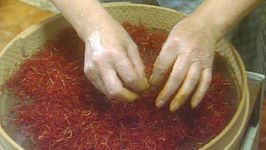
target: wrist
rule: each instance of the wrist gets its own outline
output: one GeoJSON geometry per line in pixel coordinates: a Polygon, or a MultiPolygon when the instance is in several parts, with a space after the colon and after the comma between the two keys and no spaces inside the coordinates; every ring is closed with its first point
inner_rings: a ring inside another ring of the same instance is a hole
{"type": "Polygon", "coordinates": [[[230,31],[230,30],[233,26],[233,24],[231,24],[224,19],[223,16],[221,16],[213,14],[208,14],[204,15],[200,15],[196,17],[201,18],[202,22],[204,22],[205,26],[209,28],[211,29],[209,30],[212,30],[216,37],[219,38],[223,37],[226,33],[230,31]]]}
{"type": "Polygon", "coordinates": [[[100,2],[97,0],[84,0],[70,1],[54,0],[50,0],[59,10],[63,15],[66,18],[76,31],[82,40],[86,40],[86,38],[97,26],[101,25],[103,21],[108,20],[107,18],[111,18],[104,8],[102,7],[100,2]]]}
{"type": "Polygon", "coordinates": [[[200,32],[198,33],[202,33],[216,41],[217,41],[222,37],[223,37],[225,33],[221,28],[219,24],[218,24],[209,17],[207,16],[203,16],[200,14],[191,14],[191,15],[186,18],[186,19],[191,20],[191,23],[197,26],[197,27],[200,32]]]}
{"type": "Polygon", "coordinates": [[[79,22],[80,20],[79,25],[73,25],[73,26],[82,40],[87,40],[93,32],[93,31],[98,30],[109,24],[109,23],[112,18],[107,12],[100,12],[96,14],[98,15],[92,16],[86,16],[82,18],[79,18],[78,20],[79,22]]]}

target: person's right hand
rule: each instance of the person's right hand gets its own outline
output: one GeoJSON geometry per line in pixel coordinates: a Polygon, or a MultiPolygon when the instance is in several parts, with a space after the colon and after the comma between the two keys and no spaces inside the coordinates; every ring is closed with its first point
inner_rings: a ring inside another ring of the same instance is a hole
{"type": "Polygon", "coordinates": [[[85,54],[84,71],[86,75],[96,88],[105,94],[108,98],[112,99],[116,99],[124,101],[131,101],[137,98],[137,92],[141,92],[147,89],[149,85],[146,77],[144,69],[144,65],[140,57],[137,46],[130,37],[120,24],[111,18],[111,16],[108,16],[92,26],[85,39],[83,39],[85,42],[85,54]]]}
{"type": "Polygon", "coordinates": [[[216,28],[207,22],[202,22],[201,18],[197,16],[188,16],[176,24],[171,31],[168,38],[164,44],[160,53],[156,60],[150,80],[150,83],[152,87],[160,86],[163,80],[167,77],[167,72],[171,71],[167,80],[164,86],[160,92],[156,100],[156,106],[161,107],[167,104],[171,100],[169,108],[170,111],[173,112],[180,108],[191,96],[191,105],[194,109],[201,101],[206,93],[211,81],[212,77],[212,70],[213,62],[215,51],[214,51],[216,42],[219,40],[218,32],[216,28]]]}

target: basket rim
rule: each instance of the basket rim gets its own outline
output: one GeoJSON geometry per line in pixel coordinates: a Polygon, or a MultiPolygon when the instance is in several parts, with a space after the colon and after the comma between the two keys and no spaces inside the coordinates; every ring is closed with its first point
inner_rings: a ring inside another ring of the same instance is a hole
{"type": "MultiPolygon", "coordinates": [[[[207,144],[200,148],[200,150],[204,150],[209,148],[218,140],[227,133],[231,129],[238,119],[243,110],[246,106],[246,111],[243,117],[244,119],[241,123],[239,129],[242,129],[238,131],[232,139],[230,143],[228,143],[232,145],[232,143],[236,141],[237,135],[238,137],[241,133],[241,130],[246,127],[245,126],[248,119],[247,120],[249,109],[249,105],[250,105],[249,101],[249,97],[247,81],[247,77],[243,62],[242,61],[236,49],[230,44],[232,46],[230,47],[233,53],[233,54],[237,60],[238,65],[240,68],[241,74],[243,77],[242,76],[243,89],[241,93],[240,103],[239,104],[237,110],[234,115],[233,117],[225,128],[214,138],[207,143],[207,144]]],[[[227,44],[228,42],[223,39],[227,44]]]]}

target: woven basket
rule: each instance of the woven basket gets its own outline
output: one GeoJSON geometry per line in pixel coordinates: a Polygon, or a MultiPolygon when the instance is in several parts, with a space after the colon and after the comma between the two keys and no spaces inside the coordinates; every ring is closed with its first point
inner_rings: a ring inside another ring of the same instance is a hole
{"type": "MultiPolygon", "coordinates": [[[[231,72],[234,76],[239,87],[240,101],[237,111],[231,121],[220,134],[206,144],[200,149],[208,149],[212,150],[223,149],[230,149],[234,150],[239,148],[241,138],[244,132],[247,123],[247,119],[249,108],[249,98],[247,86],[247,78],[243,64],[238,54],[231,44],[222,39],[217,45],[215,50],[228,62],[231,72]]],[[[31,56],[35,52],[37,48],[41,46],[48,40],[52,39],[63,29],[70,26],[61,15],[52,17],[41,23],[33,26],[21,33],[6,46],[0,55],[0,85],[2,85],[10,75],[17,65],[19,63],[27,56],[31,56]]],[[[140,20],[147,27],[163,29],[169,31],[180,20],[185,17],[185,15],[170,9],[154,6],[136,4],[122,3],[110,3],[105,5],[104,5],[106,9],[114,18],[120,22],[127,20],[133,23],[139,23],[140,20]]],[[[2,145],[4,149],[10,150],[17,149],[22,150],[23,148],[18,145],[15,141],[8,136],[8,134],[15,134],[5,130],[0,126],[0,145],[2,145]]],[[[17,102],[4,93],[2,91],[0,103],[0,115],[9,114],[11,107],[17,102]]],[[[1,126],[5,123],[2,121],[1,126]]]]}

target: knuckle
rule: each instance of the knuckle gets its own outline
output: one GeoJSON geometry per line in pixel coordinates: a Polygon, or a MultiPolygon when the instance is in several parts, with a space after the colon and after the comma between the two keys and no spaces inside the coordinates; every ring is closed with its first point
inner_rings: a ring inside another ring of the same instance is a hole
{"type": "Polygon", "coordinates": [[[187,70],[189,66],[188,67],[189,63],[190,62],[185,61],[183,62],[181,62],[183,63],[179,65],[181,66],[179,66],[175,68],[174,68],[172,72],[173,72],[173,74],[180,76],[181,74],[185,74],[188,73],[188,70],[187,70]]]}
{"type": "Polygon", "coordinates": [[[94,68],[93,65],[89,64],[88,64],[84,65],[84,66],[83,70],[86,75],[88,75],[92,73],[94,69],[92,68],[94,68]]]}
{"type": "Polygon", "coordinates": [[[98,65],[99,64],[104,60],[103,55],[98,53],[95,53],[92,55],[91,62],[98,65]]]}
{"type": "Polygon", "coordinates": [[[181,38],[178,36],[174,36],[168,40],[170,41],[168,42],[175,44],[179,43],[180,41],[181,43],[181,38]]]}
{"type": "Polygon", "coordinates": [[[181,76],[177,73],[173,73],[172,72],[171,77],[174,81],[178,81],[181,80],[181,76]]]}
{"type": "Polygon", "coordinates": [[[155,66],[156,70],[155,71],[158,75],[162,75],[164,71],[164,65],[161,63],[157,63],[155,66]]]}
{"type": "Polygon", "coordinates": [[[115,55],[115,56],[120,54],[123,50],[124,49],[118,46],[116,47],[111,47],[108,49],[108,53],[111,55],[115,55]]]}
{"type": "Polygon", "coordinates": [[[113,87],[109,89],[108,88],[108,92],[107,90],[109,96],[112,98],[114,98],[120,95],[120,94],[122,90],[122,88],[120,87],[113,87]]]}
{"type": "Polygon", "coordinates": [[[198,75],[194,75],[187,77],[188,80],[193,83],[198,82],[198,75]]]}
{"type": "Polygon", "coordinates": [[[130,83],[134,83],[136,80],[132,77],[127,77],[126,82],[132,84],[130,83]]]}
{"type": "Polygon", "coordinates": [[[138,80],[135,76],[128,76],[126,80],[127,83],[130,84],[136,83],[138,80]]]}
{"type": "Polygon", "coordinates": [[[124,53],[120,51],[110,51],[109,53],[109,57],[110,55],[113,59],[118,60],[122,60],[124,53]]]}

